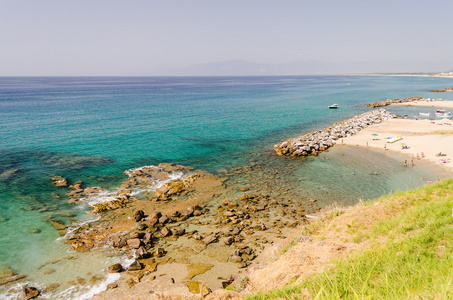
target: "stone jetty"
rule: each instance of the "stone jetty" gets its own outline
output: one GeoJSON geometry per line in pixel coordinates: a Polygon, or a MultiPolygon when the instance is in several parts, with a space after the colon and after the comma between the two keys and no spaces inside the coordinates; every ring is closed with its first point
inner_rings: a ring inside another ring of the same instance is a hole
{"type": "Polygon", "coordinates": [[[369,107],[374,108],[383,107],[396,103],[401,103],[417,101],[424,100],[425,98],[418,96],[414,96],[412,97],[404,98],[390,99],[379,101],[378,101],[365,105],[365,107],[369,107]]]}
{"type": "Polygon", "coordinates": [[[392,118],[397,116],[383,109],[380,109],[367,112],[356,116],[343,122],[335,124],[327,128],[300,136],[297,138],[287,140],[274,146],[276,153],[280,155],[297,156],[302,156],[317,155],[318,153],[326,150],[334,145],[338,139],[353,135],[360,131],[362,129],[374,124],[378,124],[385,120],[392,118]]]}
{"type": "Polygon", "coordinates": [[[451,88],[447,88],[439,89],[431,90],[431,92],[453,92],[453,87],[449,87],[451,88]]]}

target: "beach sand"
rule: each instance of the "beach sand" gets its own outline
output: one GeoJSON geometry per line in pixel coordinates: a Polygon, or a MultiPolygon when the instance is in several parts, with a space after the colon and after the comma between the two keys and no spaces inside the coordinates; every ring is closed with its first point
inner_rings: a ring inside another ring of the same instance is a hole
{"type": "Polygon", "coordinates": [[[424,107],[443,108],[453,109],[453,101],[441,101],[435,100],[437,101],[429,101],[425,100],[423,101],[418,101],[399,103],[395,103],[391,105],[394,106],[409,106],[424,107]]]}
{"type": "Polygon", "coordinates": [[[417,165],[417,154],[421,156],[422,151],[425,157],[419,159],[428,160],[445,167],[450,171],[453,171],[453,162],[449,163],[449,158],[453,157],[453,129],[452,125],[444,124],[452,121],[446,119],[433,121],[428,120],[391,119],[379,124],[373,125],[360,131],[356,135],[348,137],[342,140],[338,140],[336,144],[343,144],[381,149],[384,151],[397,151],[408,155],[407,161],[409,168],[411,165],[411,159],[414,160],[415,165],[417,165]],[[393,143],[387,143],[385,137],[389,136],[400,136],[402,139],[393,143]],[[435,156],[440,152],[447,156],[435,156]],[[409,146],[409,149],[402,149],[403,145],[409,146]],[[447,164],[440,160],[447,160],[447,164]]]}

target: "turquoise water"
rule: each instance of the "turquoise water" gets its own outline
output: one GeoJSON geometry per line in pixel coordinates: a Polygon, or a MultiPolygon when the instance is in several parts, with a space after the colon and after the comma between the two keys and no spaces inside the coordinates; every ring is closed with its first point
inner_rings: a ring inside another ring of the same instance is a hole
{"type": "MultiPolygon", "coordinates": [[[[368,110],[361,105],[380,100],[418,95],[435,98],[446,95],[430,93],[428,90],[452,86],[453,79],[438,78],[359,76],[301,76],[297,77],[142,77],[0,78],[0,230],[0,264],[22,274],[29,274],[29,280],[39,285],[56,279],[50,277],[44,280],[40,271],[43,265],[53,259],[73,255],[59,238],[58,232],[44,218],[52,216],[68,224],[72,220],[89,220],[83,205],[74,206],[67,203],[64,190],[54,187],[48,177],[60,174],[72,181],[83,180],[86,186],[112,187],[124,180],[123,171],[130,168],[167,162],[171,162],[207,170],[216,174],[219,170],[247,165],[254,153],[271,153],[272,145],[284,139],[324,127],[368,110]],[[326,106],[337,102],[341,109],[329,110],[326,106]],[[68,217],[61,212],[75,214],[68,217]]],[[[261,158],[269,168],[280,168],[290,164],[297,169],[288,176],[288,181],[301,194],[320,199],[320,203],[326,205],[335,200],[349,204],[358,198],[369,199],[400,189],[406,189],[422,185],[421,176],[436,178],[438,170],[429,169],[405,171],[397,166],[398,156],[364,153],[354,150],[342,156],[339,149],[326,154],[332,159],[312,158],[305,160],[294,160],[266,155],[261,158]],[[370,165],[382,165],[379,177],[368,176],[370,165]],[[357,177],[350,178],[351,171],[357,171],[357,177]]],[[[92,273],[108,262],[90,263],[83,264],[92,273]]],[[[410,108],[394,108],[400,114],[414,114],[410,108]]]]}

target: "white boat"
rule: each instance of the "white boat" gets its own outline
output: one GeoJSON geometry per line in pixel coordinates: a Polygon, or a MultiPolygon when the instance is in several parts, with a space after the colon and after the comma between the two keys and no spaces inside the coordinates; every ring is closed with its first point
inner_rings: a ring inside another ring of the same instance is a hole
{"type": "Polygon", "coordinates": [[[436,117],[440,117],[445,118],[451,117],[451,113],[449,112],[445,113],[436,113],[436,117]]]}
{"type": "Polygon", "coordinates": [[[420,116],[430,116],[430,113],[419,113],[420,116]]]}
{"type": "Polygon", "coordinates": [[[327,107],[330,109],[335,109],[339,108],[338,104],[333,104],[327,107]]]}

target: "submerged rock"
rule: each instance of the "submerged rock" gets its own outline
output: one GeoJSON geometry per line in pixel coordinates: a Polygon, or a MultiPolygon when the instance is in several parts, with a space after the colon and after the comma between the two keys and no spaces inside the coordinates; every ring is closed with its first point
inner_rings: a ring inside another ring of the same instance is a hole
{"type": "Polygon", "coordinates": [[[53,176],[49,178],[51,179],[53,184],[57,187],[68,187],[68,183],[67,179],[61,176],[53,176]]]}
{"type": "Polygon", "coordinates": [[[209,294],[210,292],[210,291],[206,286],[204,283],[197,281],[189,281],[187,284],[188,287],[190,292],[194,294],[198,294],[203,293],[203,295],[209,294]]]}

